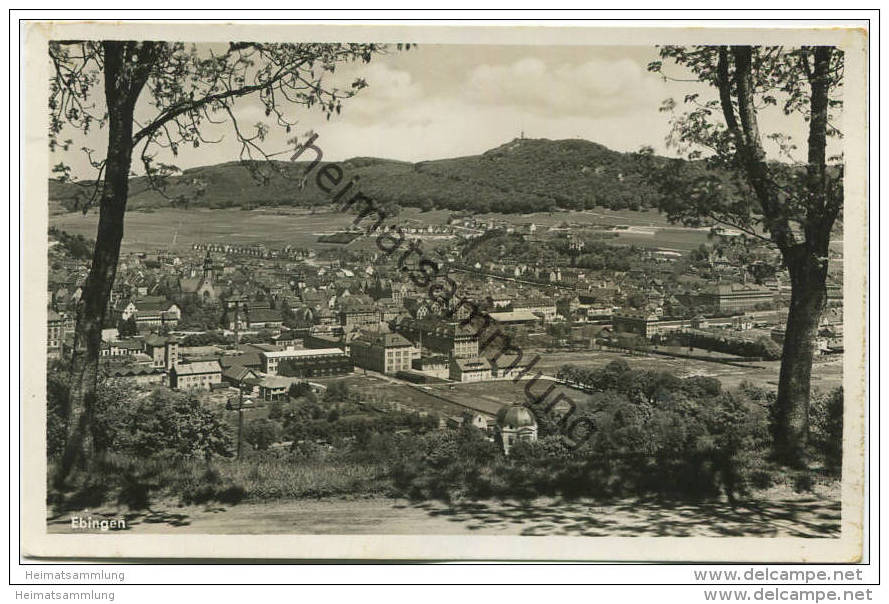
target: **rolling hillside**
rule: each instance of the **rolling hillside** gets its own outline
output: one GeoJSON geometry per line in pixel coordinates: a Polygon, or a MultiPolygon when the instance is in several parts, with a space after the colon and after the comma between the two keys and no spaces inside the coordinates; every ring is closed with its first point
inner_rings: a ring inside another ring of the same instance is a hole
{"type": "MultiPolygon", "coordinates": [[[[652,193],[643,181],[635,155],[616,152],[598,144],[582,140],[516,139],[480,155],[416,163],[370,158],[354,158],[340,163],[346,179],[358,176],[361,190],[381,203],[428,209],[470,210],[477,213],[544,211],[559,208],[580,210],[601,207],[620,209],[651,205],[652,193]]],[[[177,204],[192,207],[224,208],[275,205],[311,206],[329,203],[330,196],[319,189],[312,177],[301,187],[302,173],[307,163],[275,162],[273,168],[256,162],[253,171],[239,161],[190,169],[169,179],[164,196],[150,189],[144,176],[131,180],[130,209],[156,208],[177,204]]],[[[81,187],[50,180],[50,198],[73,210],[81,187]]]]}

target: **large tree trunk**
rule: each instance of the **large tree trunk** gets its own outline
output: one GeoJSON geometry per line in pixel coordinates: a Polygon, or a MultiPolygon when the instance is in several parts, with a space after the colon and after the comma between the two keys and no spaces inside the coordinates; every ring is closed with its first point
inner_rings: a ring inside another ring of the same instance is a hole
{"type": "Polygon", "coordinates": [[[775,418],[775,449],[780,461],[793,467],[804,468],[807,462],[806,449],[808,437],[808,413],[810,397],[811,373],[819,322],[826,302],[826,284],[827,262],[808,252],[803,245],[784,253],[790,275],[792,290],[788,318],[786,325],[775,418]]]}
{"type": "Polygon", "coordinates": [[[70,372],[66,444],[57,479],[58,484],[64,483],[73,468],[82,467],[92,459],[94,451],[93,420],[97,396],[98,368],[102,329],[118,264],[120,248],[124,230],[124,217],[128,193],[128,182],[132,156],[133,119],[135,102],[142,85],[134,86],[132,70],[126,65],[128,43],[104,42],[105,84],[109,133],[105,170],[100,199],[100,215],[93,258],[78,310],[70,372]]]}
{"type": "Polygon", "coordinates": [[[728,48],[720,46],[717,63],[717,85],[720,95],[720,102],[729,131],[733,133],[741,164],[762,208],[763,222],[773,241],[781,251],[791,279],[791,301],[786,328],[775,413],[775,452],[780,461],[794,467],[805,468],[812,363],[819,321],[826,302],[826,280],[830,234],[841,200],[838,196],[830,204],[831,187],[826,170],[826,143],[829,103],[831,47],[815,47],[814,51],[801,56],[801,63],[811,86],[806,187],[801,196],[805,204],[804,218],[797,217],[805,240],[799,243],[791,225],[788,203],[778,192],[762,146],[754,100],[753,47],[734,45],[731,49],[735,69],[733,90],[728,48]],[[739,119],[735,118],[734,93],[739,119]]]}

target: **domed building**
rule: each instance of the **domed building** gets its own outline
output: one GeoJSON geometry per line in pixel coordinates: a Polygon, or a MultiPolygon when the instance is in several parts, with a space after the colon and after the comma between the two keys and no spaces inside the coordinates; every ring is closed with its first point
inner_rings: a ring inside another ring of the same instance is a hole
{"type": "Polygon", "coordinates": [[[537,423],[533,413],[523,404],[513,404],[500,409],[496,418],[495,437],[506,455],[514,444],[521,441],[528,442],[533,442],[537,440],[537,423]]]}

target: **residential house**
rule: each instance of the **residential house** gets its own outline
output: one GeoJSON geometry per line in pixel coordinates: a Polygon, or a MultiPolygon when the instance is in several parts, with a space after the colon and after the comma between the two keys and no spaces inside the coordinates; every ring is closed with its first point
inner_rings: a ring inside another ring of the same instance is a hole
{"type": "Polygon", "coordinates": [[[236,364],[229,364],[223,368],[221,376],[223,381],[234,387],[242,387],[246,385],[254,385],[248,380],[257,380],[261,375],[253,369],[236,364]]]}
{"type": "Polygon", "coordinates": [[[248,309],[246,320],[246,325],[248,329],[280,329],[283,325],[283,316],[281,311],[277,310],[257,308],[258,309],[248,309]]]}
{"type": "Polygon", "coordinates": [[[222,383],[222,367],[219,361],[200,361],[188,363],[178,363],[170,369],[170,382],[171,388],[182,390],[211,390],[214,384],[222,383]]]}
{"type": "Polygon", "coordinates": [[[479,357],[464,359],[451,359],[449,369],[449,377],[452,381],[463,382],[469,382],[490,381],[492,378],[492,368],[490,363],[487,359],[479,357]]]}
{"type": "Polygon", "coordinates": [[[501,380],[516,379],[525,374],[528,373],[535,357],[529,355],[530,358],[523,358],[523,354],[514,355],[502,354],[498,356],[490,358],[491,372],[491,378],[501,380]]]}
{"type": "Polygon", "coordinates": [[[248,381],[257,387],[259,392],[259,396],[262,400],[269,401],[282,400],[287,396],[287,392],[292,380],[283,377],[273,376],[262,376],[248,381]]]}
{"type": "Polygon", "coordinates": [[[132,298],[128,301],[119,303],[116,312],[119,319],[126,321],[133,318],[139,330],[146,331],[156,328],[169,327],[175,327],[181,319],[181,310],[177,304],[168,300],[163,296],[145,296],[132,298]]]}

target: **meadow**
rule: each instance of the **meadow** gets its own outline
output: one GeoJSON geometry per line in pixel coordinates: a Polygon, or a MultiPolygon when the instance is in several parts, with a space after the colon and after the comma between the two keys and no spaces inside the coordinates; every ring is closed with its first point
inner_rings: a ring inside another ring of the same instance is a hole
{"type": "MultiPolygon", "coordinates": [[[[342,229],[349,225],[354,217],[339,212],[313,213],[306,211],[282,210],[271,208],[247,211],[236,209],[181,209],[165,208],[153,211],[132,211],[127,213],[122,248],[126,252],[152,251],[156,249],[185,250],[197,242],[233,243],[244,244],[261,243],[273,247],[291,245],[299,247],[325,247],[317,242],[318,235],[342,229]]],[[[94,238],[98,219],[97,211],[90,211],[86,215],[79,213],[55,214],[50,216],[48,224],[68,232],[94,238]]]]}
{"type": "MultiPolygon", "coordinates": [[[[194,208],[184,209],[166,207],[152,210],[132,210],[127,213],[122,247],[125,252],[151,251],[157,249],[183,250],[198,242],[235,243],[242,244],[262,243],[272,247],[291,245],[299,247],[337,247],[337,244],[322,244],[317,241],[319,235],[347,228],[354,219],[354,215],[333,211],[311,211],[306,209],[266,207],[251,210],[194,208]]],[[[657,236],[630,232],[620,233],[614,242],[688,250],[694,248],[707,240],[707,233],[699,230],[670,227],[665,217],[654,211],[643,212],[596,210],[585,212],[545,212],[529,214],[486,214],[477,216],[481,221],[491,218],[518,225],[532,223],[542,226],[554,226],[565,222],[594,226],[615,225],[648,226],[657,227],[657,236]]],[[[85,214],[78,212],[61,212],[57,207],[50,210],[49,225],[71,233],[94,239],[98,218],[98,210],[92,210],[85,214]]],[[[395,220],[419,225],[445,225],[451,212],[443,210],[422,212],[414,208],[404,208],[395,220]]],[[[358,240],[349,247],[361,244],[358,240]]]]}

